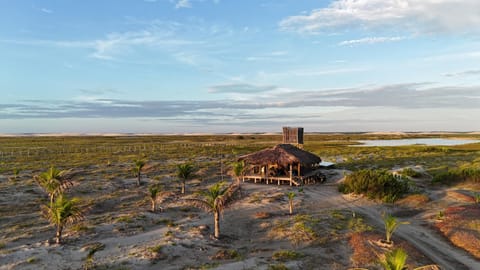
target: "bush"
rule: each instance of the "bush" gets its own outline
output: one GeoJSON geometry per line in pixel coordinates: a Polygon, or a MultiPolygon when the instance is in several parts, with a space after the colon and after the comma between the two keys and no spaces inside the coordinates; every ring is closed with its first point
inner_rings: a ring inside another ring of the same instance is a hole
{"type": "Polygon", "coordinates": [[[411,168],[406,168],[401,171],[401,173],[402,175],[414,178],[417,178],[422,176],[422,173],[419,172],[411,168]]]}
{"type": "Polygon", "coordinates": [[[433,178],[432,181],[434,183],[451,184],[459,182],[467,182],[480,183],[480,167],[468,166],[470,167],[456,168],[452,169],[448,169],[445,171],[437,173],[433,178]]]}
{"type": "Polygon", "coordinates": [[[284,262],[297,259],[302,257],[303,255],[300,253],[294,251],[288,250],[280,250],[273,253],[272,258],[273,259],[277,261],[280,261],[284,262]]]}
{"type": "Polygon", "coordinates": [[[343,184],[339,185],[339,191],[343,193],[349,193],[364,194],[370,199],[379,199],[385,202],[393,202],[408,192],[409,189],[408,182],[404,180],[395,178],[391,173],[385,170],[359,170],[347,176],[343,184]]]}

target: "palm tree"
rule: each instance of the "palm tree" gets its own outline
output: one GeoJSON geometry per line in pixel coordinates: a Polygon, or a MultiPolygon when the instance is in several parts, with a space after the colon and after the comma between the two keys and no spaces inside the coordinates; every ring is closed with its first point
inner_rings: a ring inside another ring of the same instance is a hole
{"type": "Polygon", "coordinates": [[[34,176],[34,180],[40,185],[49,196],[50,200],[50,204],[52,204],[56,196],[72,185],[72,183],[68,180],[66,174],[69,172],[64,170],[59,170],[52,166],[45,172],[34,176]]]}
{"type": "Polygon", "coordinates": [[[151,201],[151,211],[154,212],[156,211],[156,203],[159,193],[161,189],[160,185],[153,185],[149,187],[149,191],[148,195],[151,201]]]}
{"type": "Polygon", "coordinates": [[[49,205],[42,205],[41,210],[42,210],[42,214],[50,223],[56,227],[56,243],[60,244],[62,240],[62,236],[63,230],[66,226],[66,225],[74,223],[84,218],[84,214],[82,210],[79,206],[79,199],[75,198],[71,199],[66,198],[63,194],[61,194],[55,198],[55,200],[49,205]]]}
{"type": "Polygon", "coordinates": [[[289,214],[292,215],[293,213],[293,200],[296,195],[294,192],[289,192],[287,193],[289,204],[289,214]]]}
{"type": "Polygon", "coordinates": [[[397,229],[399,225],[403,224],[407,224],[410,222],[400,222],[393,216],[389,214],[383,214],[383,219],[385,227],[386,239],[386,243],[390,244],[391,242],[391,237],[396,229],[397,229]]]}
{"type": "Polygon", "coordinates": [[[406,261],[408,256],[406,252],[403,249],[399,248],[387,253],[383,256],[385,257],[380,260],[380,264],[382,265],[385,270],[400,270],[404,269],[406,261]]]}
{"type": "Polygon", "coordinates": [[[21,170],[17,168],[14,168],[13,171],[13,175],[14,179],[18,179],[17,178],[19,175],[21,170]]]}
{"type": "Polygon", "coordinates": [[[245,166],[243,161],[238,161],[240,162],[235,162],[232,164],[233,168],[233,172],[235,176],[237,179],[237,183],[240,183],[240,178],[243,177],[243,176],[245,172],[245,166]]]}
{"type": "Polygon", "coordinates": [[[137,178],[137,186],[140,186],[141,184],[141,172],[146,163],[144,160],[134,160],[134,165],[135,165],[133,169],[132,169],[134,174],[137,178]]]}
{"type": "Polygon", "coordinates": [[[220,235],[220,216],[228,205],[233,201],[233,197],[238,190],[240,186],[236,183],[231,183],[228,187],[224,188],[225,182],[218,182],[212,186],[206,191],[200,192],[203,198],[201,199],[186,199],[187,202],[195,207],[202,209],[208,212],[212,212],[214,215],[214,237],[218,239],[220,235]]]}
{"type": "Polygon", "coordinates": [[[177,177],[179,177],[182,181],[181,195],[182,194],[184,194],[186,189],[186,180],[190,178],[193,175],[194,169],[193,165],[192,165],[188,163],[183,163],[185,164],[181,164],[177,165],[177,177]]]}

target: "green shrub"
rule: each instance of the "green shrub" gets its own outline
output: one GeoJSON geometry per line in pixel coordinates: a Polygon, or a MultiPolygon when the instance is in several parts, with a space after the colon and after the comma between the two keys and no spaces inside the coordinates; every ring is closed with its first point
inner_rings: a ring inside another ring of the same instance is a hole
{"type": "Polygon", "coordinates": [[[385,170],[359,170],[347,176],[343,184],[339,185],[339,191],[343,193],[349,193],[364,194],[370,199],[379,199],[386,202],[393,202],[398,199],[403,195],[408,192],[409,188],[408,182],[404,180],[395,178],[391,173],[385,170]]]}
{"type": "Polygon", "coordinates": [[[284,261],[294,260],[303,257],[303,255],[302,254],[295,251],[287,250],[280,250],[273,253],[272,258],[273,259],[277,261],[278,261],[286,262],[284,261]]]}
{"type": "Polygon", "coordinates": [[[422,173],[419,172],[411,168],[406,168],[401,171],[401,173],[402,175],[414,178],[417,178],[422,176],[422,173]]]}
{"type": "Polygon", "coordinates": [[[277,264],[273,265],[269,265],[268,267],[268,270],[288,270],[288,266],[287,268],[284,264],[277,264]]]}
{"type": "Polygon", "coordinates": [[[435,175],[432,180],[433,183],[452,184],[460,182],[467,182],[480,183],[480,167],[472,166],[468,166],[468,167],[448,169],[446,171],[440,172],[435,175]]]}

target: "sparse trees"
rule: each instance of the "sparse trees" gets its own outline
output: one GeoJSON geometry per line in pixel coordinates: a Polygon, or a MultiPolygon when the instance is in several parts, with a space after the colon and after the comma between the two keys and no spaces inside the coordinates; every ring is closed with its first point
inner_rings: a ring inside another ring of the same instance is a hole
{"type": "Polygon", "coordinates": [[[146,163],[144,160],[134,160],[134,168],[132,169],[134,174],[137,178],[137,186],[140,186],[141,184],[141,172],[146,163]]]}
{"type": "Polygon", "coordinates": [[[151,211],[154,212],[156,211],[156,203],[159,193],[161,189],[160,185],[151,185],[153,186],[149,186],[148,192],[148,196],[151,201],[151,211]]]}
{"type": "Polygon", "coordinates": [[[186,188],[186,180],[191,179],[189,178],[193,176],[194,169],[193,165],[192,165],[188,163],[183,163],[185,164],[181,164],[177,165],[177,177],[181,179],[182,183],[181,190],[181,194],[185,194],[186,188]]]}
{"type": "Polygon", "coordinates": [[[66,225],[71,224],[83,219],[84,215],[82,210],[79,205],[80,200],[76,198],[70,199],[66,198],[62,193],[56,197],[54,201],[48,205],[42,205],[42,214],[50,223],[56,227],[56,243],[60,244],[62,240],[63,229],[64,229],[66,225]]]}
{"type": "Polygon", "coordinates": [[[295,193],[291,191],[292,192],[288,192],[287,194],[289,205],[289,214],[292,215],[293,213],[293,201],[296,195],[295,193]]]}
{"type": "Polygon", "coordinates": [[[383,221],[384,221],[386,237],[385,241],[387,244],[391,244],[391,237],[396,229],[397,229],[399,225],[404,224],[408,224],[408,222],[399,222],[396,217],[393,216],[389,214],[385,214],[385,212],[382,217],[383,221]]]}
{"type": "Polygon", "coordinates": [[[233,201],[233,197],[238,190],[240,186],[236,183],[231,183],[228,187],[224,187],[225,183],[223,182],[219,182],[211,186],[207,191],[199,192],[203,198],[199,199],[187,199],[186,201],[193,206],[214,214],[214,237],[219,239],[220,235],[220,216],[228,205],[233,201]]]}
{"type": "Polygon", "coordinates": [[[66,175],[68,171],[63,170],[59,170],[52,165],[46,172],[34,176],[34,179],[49,196],[50,200],[50,204],[52,204],[56,196],[72,185],[70,181],[66,179],[66,175]]]}

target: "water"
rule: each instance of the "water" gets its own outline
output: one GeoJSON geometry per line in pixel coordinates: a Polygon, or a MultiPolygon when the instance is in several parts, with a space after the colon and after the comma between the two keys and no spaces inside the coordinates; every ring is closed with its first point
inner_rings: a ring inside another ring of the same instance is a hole
{"type": "Polygon", "coordinates": [[[363,140],[357,141],[363,144],[355,146],[397,146],[416,145],[439,146],[451,146],[467,144],[474,143],[479,143],[480,140],[466,139],[454,139],[432,138],[424,138],[420,139],[409,139],[387,140],[363,140]]]}

